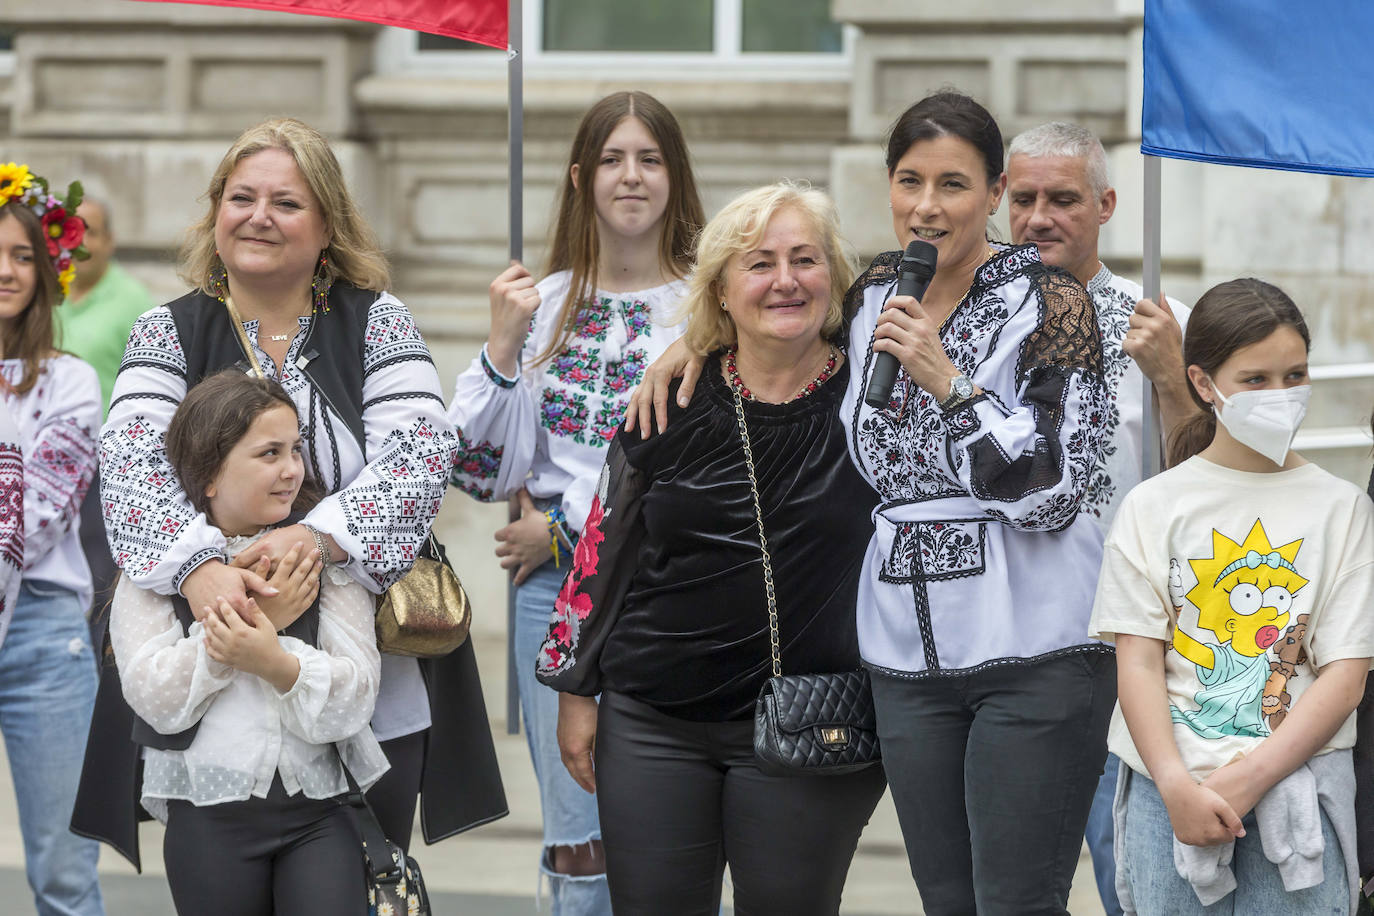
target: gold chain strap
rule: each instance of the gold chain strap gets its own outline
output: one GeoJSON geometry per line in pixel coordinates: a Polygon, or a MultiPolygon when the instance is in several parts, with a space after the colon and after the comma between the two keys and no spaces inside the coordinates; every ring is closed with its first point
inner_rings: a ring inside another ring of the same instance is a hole
{"type": "Polygon", "coordinates": [[[267,378],[257,358],[253,348],[248,338],[242,321],[231,297],[226,293],[224,301],[241,346],[250,362],[254,374],[259,378],[267,378]]]}
{"type": "Polygon", "coordinates": [[[770,555],[764,528],[760,497],[755,472],[751,446],[741,396],[738,389],[732,387],[732,391],[739,430],[744,452],[747,473],[754,505],[761,548],[769,618],[772,673],[774,677],[782,677],[777,607],[770,555]]]}

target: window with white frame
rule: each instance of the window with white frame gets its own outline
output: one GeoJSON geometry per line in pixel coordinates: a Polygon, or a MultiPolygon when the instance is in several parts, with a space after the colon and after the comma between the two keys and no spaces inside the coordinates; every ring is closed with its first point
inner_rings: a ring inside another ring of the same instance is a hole
{"type": "MultiPolygon", "coordinates": [[[[613,66],[615,61],[666,68],[701,63],[748,66],[769,60],[815,67],[840,66],[845,52],[844,31],[830,16],[830,0],[523,0],[523,42],[526,65],[555,67],[613,66]]],[[[496,59],[497,53],[477,45],[428,34],[405,33],[392,39],[392,51],[400,51],[404,41],[401,66],[463,66],[496,59]]]]}

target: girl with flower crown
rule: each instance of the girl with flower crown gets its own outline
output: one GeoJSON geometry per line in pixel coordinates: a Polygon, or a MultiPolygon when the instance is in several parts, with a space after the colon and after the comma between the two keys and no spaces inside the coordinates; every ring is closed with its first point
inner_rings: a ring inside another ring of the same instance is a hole
{"type": "Polygon", "coordinates": [[[596,102],[583,117],[570,151],[550,246],[549,271],[539,282],[517,261],[490,285],[491,323],[489,338],[470,368],[458,377],[449,417],[460,433],[460,451],[452,482],[480,500],[517,500],[521,518],[496,533],[502,567],[513,571],[517,589],[514,646],[522,712],[541,796],[545,849],[540,867],[553,883],[554,914],[609,913],[595,799],[578,788],[563,767],[556,742],[557,696],[533,679],[535,659],[571,557],[576,534],[586,523],[598,477],[629,396],[648,364],[682,333],[670,317],[684,294],[693,234],[704,221],[684,138],[675,118],[663,104],[644,92],[617,92],[596,102]]]}
{"type": "Polygon", "coordinates": [[[91,579],[76,527],[80,506],[96,466],[95,436],[101,419],[100,389],[93,368],[55,348],[53,312],[70,284],[73,258],[84,256],[84,224],[73,214],[81,193],[75,183],[64,201],[49,193],[46,182],[19,164],[0,165],[0,387],[3,391],[2,409],[13,421],[24,460],[19,468],[0,459],[0,498],[12,512],[8,486],[22,473],[23,497],[22,579],[17,600],[0,608],[0,719],[18,803],[28,878],[39,914],[98,914],[104,912],[96,872],[98,844],[68,832],[97,684],[95,662],[84,612],[91,601],[91,579]]]}

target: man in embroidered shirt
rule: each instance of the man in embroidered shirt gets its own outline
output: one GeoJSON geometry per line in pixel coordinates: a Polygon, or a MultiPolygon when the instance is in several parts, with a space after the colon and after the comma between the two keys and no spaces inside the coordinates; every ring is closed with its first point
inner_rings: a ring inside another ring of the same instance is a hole
{"type": "MultiPolygon", "coordinates": [[[[1103,439],[1103,450],[1080,509],[1098,520],[1104,539],[1121,498],[1141,480],[1143,405],[1142,371],[1154,387],[1166,436],[1197,410],[1189,396],[1182,358],[1182,324],[1189,310],[1175,300],[1144,301],[1142,288],[1133,281],[1116,276],[1099,261],[1098,248],[1100,228],[1113,216],[1117,193],[1109,184],[1105,153],[1099,140],[1084,127],[1055,121],[1023,132],[1010,145],[1007,168],[1011,231],[1014,244],[1035,243],[1044,262],[1071,272],[1091,293],[1101,328],[1105,379],[1114,409],[1103,439]]],[[[1110,756],[1090,814],[1087,835],[1103,905],[1109,915],[1123,912],[1115,894],[1111,811],[1118,761],[1110,756]]]]}
{"type": "MultiPolygon", "coordinates": [[[[146,289],[113,260],[115,245],[108,204],[96,198],[86,197],[76,212],[88,224],[84,242],[91,258],[74,262],[76,270],[69,297],[55,312],[59,346],[86,361],[96,370],[102,394],[102,414],[108,411],[110,396],[132,325],[140,315],[155,305],[146,289]]],[[[102,605],[114,581],[116,570],[105,538],[97,478],[92,483],[81,509],[81,543],[91,569],[97,607],[102,605]]]]}

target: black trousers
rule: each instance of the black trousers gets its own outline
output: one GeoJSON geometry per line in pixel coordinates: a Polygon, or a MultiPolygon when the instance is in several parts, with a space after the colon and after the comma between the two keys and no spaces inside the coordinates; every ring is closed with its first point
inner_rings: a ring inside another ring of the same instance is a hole
{"type": "Polygon", "coordinates": [[[178,913],[184,916],[270,916],[274,913],[296,916],[366,916],[367,902],[360,838],[351,812],[334,799],[316,800],[301,795],[286,796],[278,776],[267,797],[200,807],[185,801],[170,801],[164,843],[164,858],[170,890],[178,913]]]}
{"type": "Polygon", "coordinates": [[[385,835],[390,841],[408,852],[413,830],[416,807],[422,779],[427,730],[385,741],[380,745],[391,767],[366,793],[366,797],[385,835]]]}
{"type": "Polygon", "coordinates": [[[913,875],[927,916],[1023,916],[1064,913],[1092,799],[1106,756],[1106,730],[1116,699],[1116,657],[1109,650],[1074,653],[1035,663],[994,666],[972,674],[909,679],[872,671],[872,684],[883,756],[913,875]]]}
{"type": "Polygon", "coordinates": [[[768,776],[759,771],[753,760],[752,722],[698,723],[675,719],[629,697],[608,691],[601,695],[595,753],[598,804],[612,905],[616,916],[714,916],[719,911],[723,867],[730,863],[736,916],[834,916],[838,911],[844,882],[860,835],[886,786],[882,770],[876,766],[844,776],[768,776]]]}

